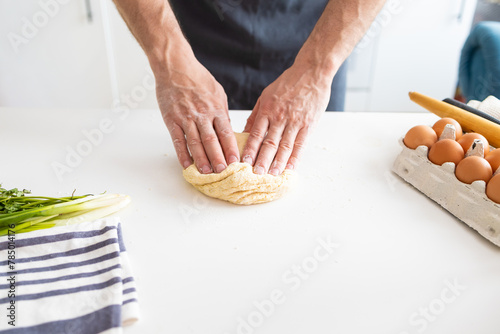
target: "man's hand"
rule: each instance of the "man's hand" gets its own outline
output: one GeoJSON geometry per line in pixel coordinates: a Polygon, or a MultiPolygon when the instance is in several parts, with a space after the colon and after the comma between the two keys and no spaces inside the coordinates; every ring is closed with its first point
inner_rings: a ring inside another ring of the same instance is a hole
{"type": "Polygon", "coordinates": [[[157,97],[164,121],[170,133],[180,163],[185,169],[192,164],[191,155],[199,171],[204,174],[213,172],[220,173],[231,163],[239,161],[239,154],[234,134],[230,122],[228,113],[227,98],[223,88],[208,71],[193,57],[178,56],[174,54],[168,60],[168,64],[162,74],[156,76],[157,84],[157,97]]]}
{"type": "Polygon", "coordinates": [[[239,161],[239,153],[235,137],[230,124],[228,113],[227,98],[222,87],[208,71],[197,61],[189,44],[183,35],[168,0],[113,0],[128,26],[147,55],[156,79],[157,97],[164,121],[171,135],[179,161],[185,169],[192,163],[191,155],[200,173],[221,172],[230,163],[239,161]]]}
{"type": "Polygon", "coordinates": [[[293,65],[263,91],[247,122],[245,132],[250,132],[249,138],[242,153],[243,161],[254,165],[254,173],[259,174],[269,173],[273,175],[280,175],[285,169],[295,169],[302,151],[309,131],[321,113],[325,111],[331,92],[331,84],[338,69],[361,38],[385,2],[385,0],[330,0],[312,32],[300,50],[293,65]]]}
{"type": "Polygon", "coordinates": [[[242,155],[242,160],[253,165],[255,174],[269,173],[273,175],[280,175],[286,168],[292,170],[296,168],[300,154],[303,150],[308,132],[324,111],[328,104],[331,92],[331,81],[330,77],[321,76],[314,67],[302,64],[297,62],[263,91],[248,120],[244,131],[251,133],[242,155]]]}

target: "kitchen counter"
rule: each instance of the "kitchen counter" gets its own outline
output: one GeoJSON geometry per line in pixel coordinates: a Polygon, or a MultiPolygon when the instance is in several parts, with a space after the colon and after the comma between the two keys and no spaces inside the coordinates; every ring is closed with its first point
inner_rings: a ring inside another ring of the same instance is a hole
{"type": "MultiPolygon", "coordinates": [[[[125,241],[136,280],[142,316],[140,322],[124,329],[124,334],[147,333],[215,333],[222,334],[245,333],[339,333],[374,334],[452,333],[497,334],[500,330],[500,250],[390,171],[392,164],[401,149],[397,140],[413,125],[434,123],[438,118],[428,113],[325,113],[311,137],[298,169],[299,180],[291,192],[278,201],[254,206],[237,206],[203,196],[184,180],[168,133],[157,110],[118,112],[107,110],[41,110],[0,108],[0,183],[7,188],[29,188],[36,194],[61,196],[75,193],[123,193],[131,196],[133,202],[120,213],[125,241]]],[[[235,132],[243,129],[248,112],[232,111],[231,118],[235,132]]]]}

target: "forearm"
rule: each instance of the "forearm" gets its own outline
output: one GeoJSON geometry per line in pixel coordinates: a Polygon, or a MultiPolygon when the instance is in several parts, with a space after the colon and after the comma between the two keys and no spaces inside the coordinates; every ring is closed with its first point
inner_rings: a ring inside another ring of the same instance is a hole
{"type": "Polygon", "coordinates": [[[157,100],[165,123],[171,135],[179,162],[185,169],[194,162],[200,172],[204,173],[221,172],[231,163],[239,161],[239,151],[229,118],[227,104],[227,97],[222,87],[205,67],[197,61],[189,44],[184,37],[168,0],[113,0],[129,28],[146,53],[155,76],[157,100]]]}
{"type": "Polygon", "coordinates": [[[320,69],[321,73],[325,78],[332,79],[338,69],[351,52],[368,29],[385,2],[385,0],[330,0],[312,32],[300,51],[296,59],[296,63],[300,65],[310,66],[320,69]]]}
{"type": "Polygon", "coordinates": [[[194,57],[191,49],[187,41],[184,37],[174,14],[168,0],[113,0],[121,15],[131,31],[143,49],[147,56],[153,70],[157,75],[165,69],[171,62],[170,57],[194,57]]]}

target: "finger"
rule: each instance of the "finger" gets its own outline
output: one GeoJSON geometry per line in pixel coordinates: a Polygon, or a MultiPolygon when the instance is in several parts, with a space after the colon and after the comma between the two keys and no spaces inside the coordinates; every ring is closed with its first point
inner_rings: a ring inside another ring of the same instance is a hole
{"type": "Polygon", "coordinates": [[[214,128],[213,123],[205,121],[203,123],[198,125],[199,129],[200,138],[204,148],[205,153],[209,160],[212,167],[212,170],[218,173],[222,172],[227,166],[224,156],[222,148],[214,128]]]}
{"type": "Polygon", "coordinates": [[[210,163],[205,152],[204,146],[201,139],[199,134],[198,129],[195,123],[189,123],[185,128],[187,142],[189,150],[200,173],[205,174],[212,173],[213,171],[210,163]]]}
{"type": "Polygon", "coordinates": [[[292,170],[296,169],[300,158],[303,152],[306,145],[306,142],[309,130],[308,127],[303,127],[297,134],[293,148],[293,150],[286,166],[286,169],[292,170]]]}
{"type": "Polygon", "coordinates": [[[187,142],[185,137],[184,132],[181,127],[175,124],[171,127],[169,127],[169,130],[178,159],[180,163],[183,167],[185,169],[192,164],[192,160],[189,151],[187,147],[187,142]]]}
{"type": "Polygon", "coordinates": [[[263,174],[267,173],[272,162],[276,155],[280,143],[283,135],[284,125],[278,124],[280,125],[271,125],[267,134],[264,139],[254,166],[254,173],[259,174],[263,174]]]}
{"type": "Polygon", "coordinates": [[[269,174],[276,176],[281,174],[284,170],[290,158],[294,148],[294,143],[297,137],[298,131],[289,126],[287,126],[284,131],[282,139],[279,143],[278,150],[269,170],[269,174]]]}
{"type": "Polygon", "coordinates": [[[265,117],[256,117],[256,119],[251,130],[250,130],[248,139],[246,144],[243,150],[242,157],[242,161],[248,163],[253,166],[262,143],[266,134],[268,130],[269,124],[269,120],[265,117]]]}
{"type": "Polygon", "coordinates": [[[240,158],[236,138],[235,136],[229,120],[221,117],[216,117],[214,121],[214,127],[220,143],[222,147],[227,164],[238,162],[240,158]]]}
{"type": "Polygon", "coordinates": [[[255,121],[256,116],[260,106],[260,97],[257,101],[257,102],[252,111],[252,112],[247,120],[245,127],[243,131],[247,133],[251,131],[252,128],[255,121]]]}

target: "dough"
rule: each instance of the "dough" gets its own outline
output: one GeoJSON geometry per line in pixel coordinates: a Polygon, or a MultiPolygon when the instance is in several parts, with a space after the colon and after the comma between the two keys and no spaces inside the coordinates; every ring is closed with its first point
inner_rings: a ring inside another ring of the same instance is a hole
{"type": "MultiPolygon", "coordinates": [[[[208,196],[215,198],[220,199],[236,204],[248,205],[268,202],[280,198],[290,187],[295,174],[291,170],[285,170],[280,176],[274,176],[269,174],[259,175],[253,173],[252,166],[246,163],[239,162],[231,164],[221,173],[201,174],[194,164],[183,171],[184,178],[198,190],[208,196]]],[[[248,138],[248,133],[235,133],[240,153],[240,155],[248,138]]]]}

